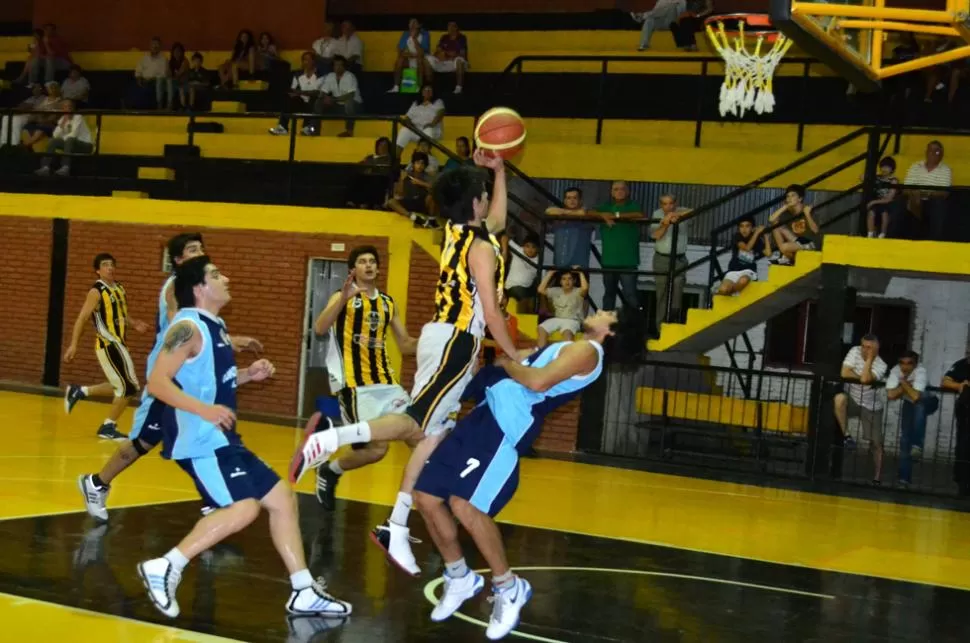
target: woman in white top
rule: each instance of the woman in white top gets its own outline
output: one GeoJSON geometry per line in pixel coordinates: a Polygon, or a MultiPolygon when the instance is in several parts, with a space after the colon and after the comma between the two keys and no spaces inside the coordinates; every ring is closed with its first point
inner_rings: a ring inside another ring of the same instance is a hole
{"type": "MultiPolygon", "coordinates": [[[[424,85],[422,89],[421,98],[413,103],[403,118],[404,122],[411,124],[428,136],[436,140],[440,140],[442,136],[442,123],[445,113],[445,107],[443,101],[434,97],[434,91],[432,85],[424,85]]],[[[398,147],[401,151],[411,143],[417,141],[420,137],[414,132],[406,127],[401,127],[396,141],[398,147]]]]}
{"type": "MultiPolygon", "coordinates": [[[[51,155],[59,150],[63,152],[60,169],[55,172],[58,176],[68,176],[70,172],[71,154],[89,154],[93,152],[94,147],[92,135],[83,116],[74,112],[74,102],[66,99],[63,103],[64,113],[59,120],[46,149],[46,154],[51,155]]],[[[46,156],[41,163],[41,168],[36,171],[37,175],[45,176],[50,174],[50,167],[54,159],[53,156],[46,156]]]]}

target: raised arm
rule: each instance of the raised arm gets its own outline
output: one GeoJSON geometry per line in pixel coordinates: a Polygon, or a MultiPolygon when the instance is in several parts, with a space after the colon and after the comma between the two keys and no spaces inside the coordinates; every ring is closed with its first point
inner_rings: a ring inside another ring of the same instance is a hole
{"type": "Polygon", "coordinates": [[[469,252],[468,259],[469,272],[475,281],[484,312],[485,321],[493,339],[503,352],[509,355],[515,355],[517,350],[509,334],[505,317],[499,307],[497,288],[495,281],[496,259],[494,251],[490,244],[481,240],[475,240],[469,252]]]}
{"type": "Polygon", "coordinates": [[[564,347],[555,359],[541,368],[535,368],[504,358],[497,360],[496,364],[504,369],[515,381],[536,392],[543,392],[573,376],[584,375],[592,371],[596,366],[598,359],[598,353],[589,341],[578,341],[564,347]]]}
{"type": "Polygon", "coordinates": [[[97,306],[100,295],[97,289],[93,288],[89,291],[73,326],[71,341],[69,346],[64,356],[65,362],[71,362],[74,358],[77,349],[77,345],[83,333],[87,321],[91,316],[97,306]]]}
{"type": "Polygon", "coordinates": [[[803,214],[807,225],[812,232],[817,234],[820,228],[817,223],[812,216],[813,210],[813,206],[804,206],[803,210],[803,214]]]}
{"type": "Polygon", "coordinates": [[[494,234],[504,230],[507,225],[507,214],[508,206],[506,173],[503,158],[486,153],[483,149],[479,148],[473,153],[473,159],[476,165],[492,170],[494,174],[493,189],[489,208],[485,222],[488,230],[494,234]]]}
{"type": "MultiPolygon", "coordinates": [[[[340,312],[346,306],[346,300],[342,297],[342,291],[332,294],[326,306],[317,317],[314,322],[313,327],[314,333],[318,335],[322,335],[326,334],[335,322],[340,312]]],[[[352,280],[349,276],[347,280],[352,280]]]]}
{"type": "Polygon", "coordinates": [[[589,289],[589,285],[585,274],[583,270],[576,266],[573,266],[574,270],[578,273],[580,281],[580,292],[582,297],[585,298],[587,294],[589,289]]]}
{"type": "Polygon", "coordinates": [[[537,289],[538,294],[545,297],[547,294],[548,285],[555,273],[555,271],[547,271],[544,275],[537,289]]]}

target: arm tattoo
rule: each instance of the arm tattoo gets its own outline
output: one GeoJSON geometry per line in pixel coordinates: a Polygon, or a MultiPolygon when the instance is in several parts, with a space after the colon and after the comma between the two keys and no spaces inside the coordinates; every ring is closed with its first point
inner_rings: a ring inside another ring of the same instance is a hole
{"type": "Polygon", "coordinates": [[[178,323],[169,329],[165,337],[163,347],[165,351],[171,353],[191,340],[194,336],[194,332],[193,324],[189,323],[178,323]]]}

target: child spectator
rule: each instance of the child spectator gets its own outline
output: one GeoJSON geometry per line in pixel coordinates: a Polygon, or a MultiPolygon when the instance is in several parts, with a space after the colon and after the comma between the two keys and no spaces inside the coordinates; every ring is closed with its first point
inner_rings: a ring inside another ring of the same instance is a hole
{"type": "Polygon", "coordinates": [[[793,265],[796,253],[801,250],[814,250],[820,247],[818,234],[819,227],[812,216],[812,206],[804,204],[805,189],[802,185],[793,184],[786,188],[785,199],[785,205],[780,208],[770,215],[769,220],[770,225],[776,223],[784,212],[794,217],[788,227],[780,226],[775,228],[772,232],[777,251],[772,254],[768,261],[781,265],[793,265]]]}
{"type": "Polygon", "coordinates": [[[72,100],[77,108],[84,108],[89,99],[90,89],[90,84],[88,80],[82,76],[80,65],[75,64],[71,66],[68,77],[61,83],[61,93],[64,99],[72,100]]]}
{"type": "Polygon", "coordinates": [[[226,60],[218,69],[222,87],[229,87],[239,84],[239,70],[244,69],[251,75],[255,73],[256,63],[256,46],[252,32],[248,28],[240,31],[235,42],[230,59],[226,60]]]}
{"type": "MultiPolygon", "coordinates": [[[[505,283],[505,292],[508,299],[517,300],[517,312],[527,313],[532,311],[532,301],[536,294],[536,281],[538,274],[538,267],[534,261],[530,263],[514,252],[509,252],[507,261],[508,271],[505,283]]],[[[526,237],[521,245],[506,237],[508,247],[530,259],[534,260],[538,257],[539,251],[538,239],[531,235],[526,237]]]]}
{"type": "MultiPolygon", "coordinates": [[[[167,98],[166,96],[164,109],[171,111],[173,108],[176,86],[183,104],[184,104],[184,92],[187,81],[190,66],[185,54],[184,46],[181,43],[177,42],[172,45],[168,66],[167,98]]],[[[159,108],[162,109],[162,104],[159,102],[159,108]]]]}
{"type": "Polygon", "coordinates": [[[427,172],[428,160],[427,154],[416,150],[412,156],[411,163],[399,182],[395,187],[395,196],[387,202],[388,207],[393,211],[408,217],[421,227],[430,228],[436,228],[440,226],[433,217],[429,216],[431,209],[430,197],[431,179],[427,172]]]}
{"type": "Polygon", "coordinates": [[[898,208],[894,207],[901,193],[899,189],[895,187],[899,182],[895,175],[896,165],[895,160],[891,157],[885,157],[879,162],[876,192],[877,198],[868,204],[867,223],[867,238],[877,237],[878,228],[878,238],[886,238],[890,225],[890,220],[896,218],[898,208]]]}
{"type": "Polygon", "coordinates": [[[757,268],[757,260],[761,257],[766,257],[771,255],[770,242],[767,237],[763,237],[764,227],[760,226],[756,228],[753,217],[745,217],[738,223],[738,230],[733,241],[732,256],[728,266],[728,272],[724,275],[717,294],[727,296],[740,293],[752,281],[757,281],[758,277],[757,268]]]}
{"type": "Polygon", "coordinates": [[[571,341],[580,330],[585,308],[585,300],[588,290],[588,283],[584,273],[577,270],[573,272],[566,272],[561,275],[559,288],[551,288],[547,286],[556,272],[547,272],[538,288],[538,293],[542,296],[546,297],[553,312],[553,316],[541,323],[538,329],[537,346],[541,348],[547,344],[551,334],[561,331],[563,341],[571,341]],[[580,288],[575,288],[578,280],[580,288]]]}
{"type": "Polygon", "coordinates": [[[187,75],[186,83],[188,92],[187,102],[184,94],[184,90],[180,88],[180,101],[190,110],[195,111],[197,94],[199,90],[203,90],[208,88],[210,84],[210,79],[209,72],[203,67],[204,57],[200,52],[195,52],[192,57],[189,71],[187,75]]]}
{"type": "MultiPolygon", "coordinates": [[[[428,163],[426,171],[432,178],[438,174],[440,168],[440,164],[437,158],[433,155],[431,144],[427,141],[422,139],[417,142],[416,149],[415,151],[420,151],[427,155],[428,163]]],[[[411,169],[410,165],[405,169],[411,169]]]]}

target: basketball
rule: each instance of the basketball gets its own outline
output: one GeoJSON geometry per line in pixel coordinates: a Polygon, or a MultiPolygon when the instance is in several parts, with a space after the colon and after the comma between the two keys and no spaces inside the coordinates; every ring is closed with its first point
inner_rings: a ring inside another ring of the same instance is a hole
{"type": "Polygon", "coordinates": [[[512,109],[504,107],[495,107],[484,113],[479,119],[474,132],[474,139],[477,147],[490,151],[494,154],[506,159],[512,158],[523,149],[527,133],[524,121],[520,115],[512,109]]]}

